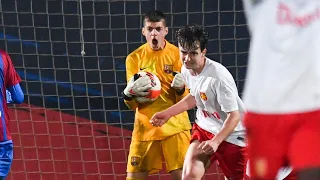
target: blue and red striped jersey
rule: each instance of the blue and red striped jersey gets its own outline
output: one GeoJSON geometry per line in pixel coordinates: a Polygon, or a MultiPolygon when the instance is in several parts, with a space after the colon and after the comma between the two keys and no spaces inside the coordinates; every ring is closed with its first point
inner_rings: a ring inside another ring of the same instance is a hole
{"type": "Polygon", "coordinates": [[[1,119],[0,128],[1,133],[0,134],[0,142],[10,140],[12,140],[11,134],[9,128],[10,130],[10,119],[7,105],[6,96],[6,89],[15,85],[21,82],[21,79],[17,73],[9,56],[5,51],[1,50],[0,51],[0,102],[0,115],[1,119]]]}

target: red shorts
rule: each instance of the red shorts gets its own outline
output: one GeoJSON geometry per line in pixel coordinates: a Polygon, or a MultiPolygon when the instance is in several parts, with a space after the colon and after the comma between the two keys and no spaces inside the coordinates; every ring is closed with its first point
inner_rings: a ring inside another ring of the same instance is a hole
{"type": "Polygon", "coordinates": [[[296,180],[299,178],[296,177],[297,175],[295,171],[292,171],[288,176],[283,179],[284,180],[296,180]]]}
{"type": "MultiPolygon", "coordinates": [[[[245,147],[238,146],[225,141],[223,141],[219,146],[217,150],[210,158],[211,163],[217,161],[217,163],[220,167],[225,176],[229,179],[238,180],[242,180],[245,174],[246,164],[245,147]]],[[[192,129],[192,133],[191,142],[197,140],[201,142],[204,141],[212,139],[214,136],[213,134],[201,128],[195,123],[194,124],[192,129]]]]}
{"type": "Polygon", "coordinates": [[[247,129],[248,149],[248,154],[251,176],[266,179],[273,179],[276,175],[280,167],[290,165],[297,171],[305,168],[320,167],[320,111],[314,111],[305,113],[280,115],[264,115],[253,113],[246,113],[244,123],[247,129]]]}

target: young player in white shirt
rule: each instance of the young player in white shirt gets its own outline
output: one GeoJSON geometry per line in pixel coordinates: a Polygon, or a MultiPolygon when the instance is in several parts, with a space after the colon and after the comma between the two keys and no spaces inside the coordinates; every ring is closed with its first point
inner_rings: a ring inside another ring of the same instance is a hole
{"type": "Polygon", "coordinates": [[[320,180],[320,48],[320,0],[243,0],[248,22],[251,38],[248,69],[243,98],[247,111],[244,122],[248,133],[248,153],[250,161],[250,172],[254,179],[274,179],[281,166],[291,165],[297,172],[299,180],[320,180]]]}
{"type": "Polygon", "coordinates": [[[201,179],[207,169],[214,161],[218,161],[219,166],[227,179],[238,180],[242,180],[245,174],[246,160],[244,149],[245,149],[245,131],[240,120],[240,116],[245,110],[242,102],[238,95],[237,87],[233,78],[229,71],[219,63],[213,61],[205,56],[207,49],[208,35],[201,26],[187,26],[177,31],[177,36],[180,53],[180,57],[184,64],[181,73],[185,80],[187,86],[190,90],[190,94],[176,104],[165,110],[154,115],[150,121],[153,126],[161,126],[168,121],[169,118],[187,110],[197,107],[196,118],[192,134],[191,143],[186,155],[183,170],[183,179],[201,179]]]}

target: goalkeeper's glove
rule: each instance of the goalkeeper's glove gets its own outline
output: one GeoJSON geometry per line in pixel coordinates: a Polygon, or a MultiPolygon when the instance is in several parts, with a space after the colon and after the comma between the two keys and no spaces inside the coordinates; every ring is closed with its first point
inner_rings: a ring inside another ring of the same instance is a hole
{"type": "Polygon", "coordinates": [[[134,96],[145,96],[149,95],[149,94],[148,90],[152,87],[150,78],[148,76],[144,76],[140,77],[139,74],[135,74],[129,81],[127,84],[127,85],[122,94],[125,100],[132,100],[134,96]]]}
{"type": "Polygon", "coordinates": [[[175,89],[178,95],[182,95],[184,93],[185,89],[185,84],[182,74],[178,72],[173,72],[174,77],[172,83],[171,82],[171,87],[175,89]]]}

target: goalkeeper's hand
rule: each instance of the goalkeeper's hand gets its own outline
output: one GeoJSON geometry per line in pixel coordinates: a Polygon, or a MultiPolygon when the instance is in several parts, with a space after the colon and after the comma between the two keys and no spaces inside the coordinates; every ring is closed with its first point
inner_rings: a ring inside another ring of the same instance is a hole
{"type": "Polygon", "coordinates": [[[185,89],[185,84],[182,74],[178,72],[173,72],[174,78],[171,84],[171,87],[175,89],[178,94],[183,94],[185,89]]]}
{"type": "Polygon", "coordinates": [[[149,94],[148,90],[152,87],[151,85],[151,81],[149,77],[147,76],[145,76],[139,77],[138,73],[131,78],[127,84],[126,88],[124,89],[123,94],[129,98],[131,98],[134,96],[145,96],[149,95],[149,94]]]}

